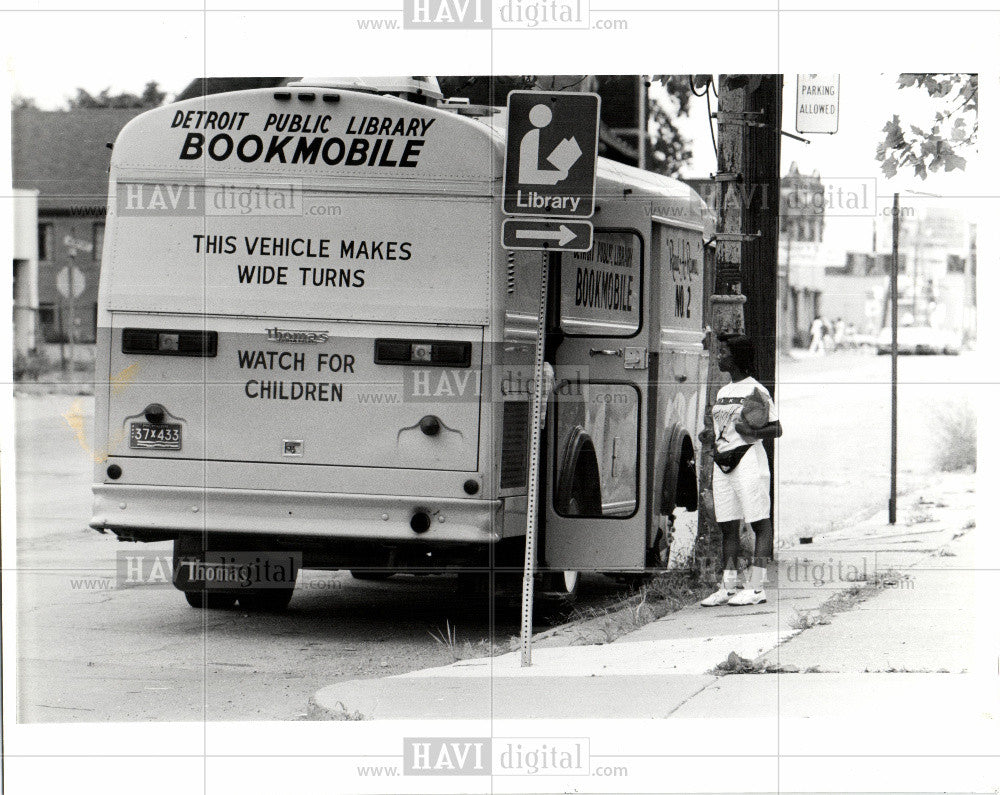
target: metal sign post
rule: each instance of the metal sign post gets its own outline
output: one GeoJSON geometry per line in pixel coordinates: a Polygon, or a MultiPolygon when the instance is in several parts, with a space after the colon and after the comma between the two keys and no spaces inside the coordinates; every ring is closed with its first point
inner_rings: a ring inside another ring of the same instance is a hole
{"type": "MultiPolygon", "coordinates": [[[[600,96],[593,93],[514,91],[508,95],[508,119],[504,171],[502,211],[510,217],[502,226],[501,243],[507,249],[586,251],[592,247],[593,226],[587,219],[594,215],[600,104],[600,96]]],[[[531,417],[521,634],[522,666],[530,666],[534,579],[536,558],[541,431],[544,402],[544,358],[549,260],[546,252],[540,270],[539,308],[534,367],[534,388],[531,395],[531,417]]]]}
{"type": "MultiPolygon", "coordinates": [[[[59,271],[56,278],[57,289],[66,300],[66,306],[68,317],[68,324],[63,317],[63,334],[60,339],[68,338],[69,344],[69,367],[71,370],[75,359],[76,309],[75,300],[85,291],[85,276],[76,266],[76,255],[81,251],[88,253],[93,251],[93,245],[89,242],[77,240],[75,236],[77,230],[73,226],[69,234],[62,240],[67,249],[70,259],[70,263],[59,271]]],[[[67,371],[67,361],[65,353],[65,342],[60,342],[61,348],[62,370],[67,371]]]]}
{"type": "Polygon", "coordinates": [[[544,365],[545,330],[546,326],[549,254],[544,254],[540,270],[539,309],[533,376],[534,387],[531,391],[531,414],[527,504],[527,518],[522,596],[521,637],[521,666],[526,667],[531,665],[531,649],[534,581],[537,541],[537,524],[542,414],[545,408],[544,365]]]}
{"type": "Polygon", "coordinates": [[[76,248],[70,250],[70,263],[68,277],[68,288],[69,340],[69,368],[71,372],[75,365],[75,320],[76,316],[75,301],[76,296],[75,294],[76,286],[74,283],[74,277],[76,269],[76,248]]]}

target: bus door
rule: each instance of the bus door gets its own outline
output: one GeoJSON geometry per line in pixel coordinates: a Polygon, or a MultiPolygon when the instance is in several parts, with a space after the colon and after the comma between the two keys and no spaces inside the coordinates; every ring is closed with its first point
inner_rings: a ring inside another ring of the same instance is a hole
{"type": "Polygon", "coordinates": [[[547,471],[544,563],[555,570],[642,570],[645,565],[646,529],[645,524],[643,446],[647,398],[648,354],[648,323],[644,323],[643,248],[641,235],[631,230],[596,230],[592,250],[584,253],[562,253],[554,282],[553,322],[559,342],[551,356],[556,378],[547,424],[547,471]]]}

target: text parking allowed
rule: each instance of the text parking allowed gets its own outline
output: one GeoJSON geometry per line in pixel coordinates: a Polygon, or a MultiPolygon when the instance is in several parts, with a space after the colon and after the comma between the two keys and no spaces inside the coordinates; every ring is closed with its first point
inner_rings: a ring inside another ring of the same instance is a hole
{"type": "Polygon", "coordinates": [[[501,243],[504,248],[510,250],[539,250],[587,252],[593,247],[593,224],[587,221],[551,220],[553,221],[513,218],[503,221],[501,243]]]}

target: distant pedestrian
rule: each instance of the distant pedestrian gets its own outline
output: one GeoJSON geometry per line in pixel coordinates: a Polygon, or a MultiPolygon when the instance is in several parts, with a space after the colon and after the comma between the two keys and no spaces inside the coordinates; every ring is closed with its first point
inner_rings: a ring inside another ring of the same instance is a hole
{"type": "Polygon", "coordinates": [[[834,335],[834,330],[833,323],[826,318],[821,318],[823,326],[823,345],[825,352],[832,352],[835,350],[834,335]]]}
{"type": "Polygon", "coordinates": [[[742,335],[719,337],[719,368],[730,375],[732,382],[720,388],[712,412],[712,427],[700,431],[699,440],[704,444],[712,443],[714,463],[712,486],[715,516],[723,535],[722,550],[724,571],[719,589],[700,603],[704,606],[758,604],[766,601],[767,565],[773,555],[773,534],[770,499],[770,468],[761,439],[781,437],[782,430],[772,398],[763,385],[754,378],[754,349],[750,339],[742,335]],[[739,530],[741,520],[750,525],[755,535],[755,548],[749,580],[743,590],[738,590],[737,560],[740,548],[739,530]]]}
{"type": "Polygon", "coordinates": [[[808,351],[813,354],[817,354],[821,355],[825,354],[824,331],[824,324],[822,319],[817,316],[813,321],[810,328],[811,343],[808,351]]]}
{"type": "Polygon", "coordinates": [[[834,350],[839,350],[845,346],[846,323],[841,317],[837,317],[833,325],[833,332],[834,350]]]}

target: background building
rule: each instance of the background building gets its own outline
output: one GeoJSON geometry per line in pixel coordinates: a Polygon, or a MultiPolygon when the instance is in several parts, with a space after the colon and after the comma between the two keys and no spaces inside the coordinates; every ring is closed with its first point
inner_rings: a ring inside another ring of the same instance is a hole
{"type": "Polygon", "coordinates": [[[35,349],[37,343],[38,287],[38,192],[34,190],[14,190],[13,312],[14,334],[14,354],[24,356],[35,349]]]}
{"type": "MultiPolygon", "coordinates": [[[[900,215],[899,276],[898,288],[900,324],[931,327],[959,333],[966,342],[975,337],[975,312],[976,226],[968,222],[962,209],[929,205],[922,201],[918,205],[902,206],[900,215]]],[[[878,216],[872,223],[872,246],[868,251],[848,250],[841,265],[826,268],[827,290],[824,299],[824,311],[833,316],[839,315],[865,333],[876,334],[886,323],[892,248],[892,216],[878,216]]]]}
{"type": "Polygon", "coordinates": [[[805,347],[809,345],[809,328],[814,318],[828,312],[821,303],[826,284],[826,266],[840,261],[841,255],[830,242],[825,240],[826,222],[826,196],[824,184],[819,173],[802,174],[794,161],[781,181],[779,243],[779,341],[781,350],[786,351],[792,346],[805,347]]]}
{"type": "MultiPolygon", "coordinates": [[[[141,108],[92,108],[63,111],[42,111],[30,107],[13,111],[12,143],[14,188],[19,191],[31,191],[37,193],[37,218],[33,221],[38,280],[30,289],[26,280],[19,295],[30,302],[30,310],[22,312],[18,319],[34,327],[20,338],[32,340],[31,346],[68,341],[71,327],[78,342],[94,342],[96,326],[97,287],[106,211],[110,146],[126,123],[145,109],[141,108]],[[69,289],[71,281],[74,293],[71,319],[69,289]]],[[[20,200],[16,206],[27,211],[28,205],[20,200]]],[[[21,217],[17,222],[19,231],[27,221],[21,217]]]]}

